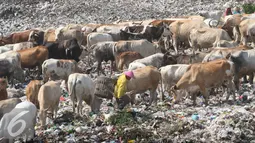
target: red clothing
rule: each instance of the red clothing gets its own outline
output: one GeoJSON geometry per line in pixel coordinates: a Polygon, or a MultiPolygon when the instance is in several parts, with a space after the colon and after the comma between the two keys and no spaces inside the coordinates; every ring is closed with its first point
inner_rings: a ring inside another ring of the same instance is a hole
{"type": "Polygon", "coordinates": [[[224,16],[231,15],[232,15],[232,13],[231,8],[227,8],[224,14],[224,16]]]}

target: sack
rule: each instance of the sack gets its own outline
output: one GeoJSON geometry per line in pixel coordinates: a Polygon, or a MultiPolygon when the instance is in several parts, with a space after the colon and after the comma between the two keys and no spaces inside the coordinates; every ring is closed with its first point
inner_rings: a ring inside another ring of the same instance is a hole
{"type": "Polygon", "coordinates": [[[99,77],[98,76],[95,82],[96,84],[95,91],[95,96],[97,96],[103,98],[112,99],[114,95],[114,89],[116,81],[116,79],[113,79],[109,77],[103,76],[99,77]]]}

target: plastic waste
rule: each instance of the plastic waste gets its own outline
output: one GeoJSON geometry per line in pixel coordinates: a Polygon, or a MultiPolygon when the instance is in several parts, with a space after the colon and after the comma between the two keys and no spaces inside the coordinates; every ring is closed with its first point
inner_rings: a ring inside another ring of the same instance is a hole
{"type": "Polygon", "coordinates": [[[213,120],[217,117],[213,115],[213,116],[210,117],[210,120],[213,120]]]}
{"type": "Polygon", "coordinates": [[[199,115],[196,113],[192,115],[192,120],[199,120],[199,115]]]}

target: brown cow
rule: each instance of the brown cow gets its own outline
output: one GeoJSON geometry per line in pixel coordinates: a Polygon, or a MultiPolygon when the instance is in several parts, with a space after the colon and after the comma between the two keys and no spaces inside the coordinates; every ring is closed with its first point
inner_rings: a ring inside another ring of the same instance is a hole
{"type": "Polygon", "coordinates": [[[55,38],[56,40],[55,35],[55,29],[47,29],[44,34],[44,42],[55,42],[55,38]]]}
{"type": "Polygon", "coordinates": [[[37,30],[24,30],[26,31],[16,32],[11,34],[11,35],[4,37],[3,34],[1,35],[0,40],[0,46],[2,46],[8,44],[13,44],[23,42],[27,42],[30,34],[33,31],[39,31],[37,30]]]}
{"type": "Polygon", "coordinates": [[[38,95],[40,87],[42,86],[42,81],[38,80],[31,80],[29,84],[27,85],[26,90],[26,94],[27,100],[31,102],[36,105],[37,108],[39,109],[38,95]]]}
{"type": "Polygon", "coordinates": [[[237,34],[236,36],[234,32],[233,34],[233,31],[234,29],[239,31],[239,28],[238,27],[241,21],[242,16],[238,14],[233,14],[235,15],[229,15],[225,17],[223,26],[221,28],[225,30],[229,35],[229,36],[237,42],[241,41],[240,40],[238,36],[237,34]]]}
{"type": "Polygon", "coordinates": [[[124,65],[125,65],[127,69],[128,67],[128,65],[132,62],[137,59],[140,59],[144,57],[139,53],[134,51],[129,51],[121,53],[119,56],[117,56],[116,62],[117,60],[116,64],[117,62],[118,68],[119,70],[123,70],[124,65]]]}
{"type": "Polygon", "coordinates": [[[47,48],[43,46],[38,46],[33,48],[16,51],[21,55],[21,67],[24,68],[35,68],[37,65],[39,70],[38,73],[38,78],[39,76],[40,75],[42,71],[42,67],[41,66],[43,62],[47,59],[48,59],[48,55],[49,53],[47,48]]]}
{"type": "MultiPolygon", "coordinates": [[[[224,59],[220,59],[218,60],[212,61],[204,63],[199,63],[193,64],[188,67],[187,71],[176,84],[170,89],[174,92],[175,98],[176,96],[176,90],[184,89],[188,90],[192,87],[194,87],[202,92],[203,96],[204,96],[206,106],[208,103],[208,89],[221,86],[222,84],[227,83],[227,86],[233,90],[234,89],[234,85],[232,81],[232,77],[234,73],[234,66],[233,62],[224,59]]],[[[196,102],[196,96],[193,96],[193,104],[197,103],[196,102]]],[[[174,101],[176,102],[182,97],[178,96],[176,97],[178,98],[174,101]]],[[[235,96],[233,92],[233,98],[235,101],[235,96]]],[[[226,101],[229,97],[229,91],[227,97],[226,101]]]]}
{"type": "Polygon", "coordinates": [[[3,100],[7,99],[8,98],[6,89],[7,87],[7,82],[4,78],[0,78],[0,101],[3,100]]]}

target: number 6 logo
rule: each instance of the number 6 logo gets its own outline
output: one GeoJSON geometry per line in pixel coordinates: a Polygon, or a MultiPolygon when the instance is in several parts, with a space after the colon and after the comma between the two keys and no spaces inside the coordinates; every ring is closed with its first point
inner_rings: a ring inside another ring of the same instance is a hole
{"type": "Polygon", "coordinates": [[[15,137],[21,134],[24,130],[26,126],[26,122],[23,120],[22,119],[18,120],[20,117],[29,112],[30,111],[23,111],[21,112],[14,117],[9,123],[7,128],[8,132],[10,135],[10,136],[15,137]],[[19,123],[20,123],[22,124],[20,128],[15,132],[16,131],[12,132],[13,127],[19,123]]]}

